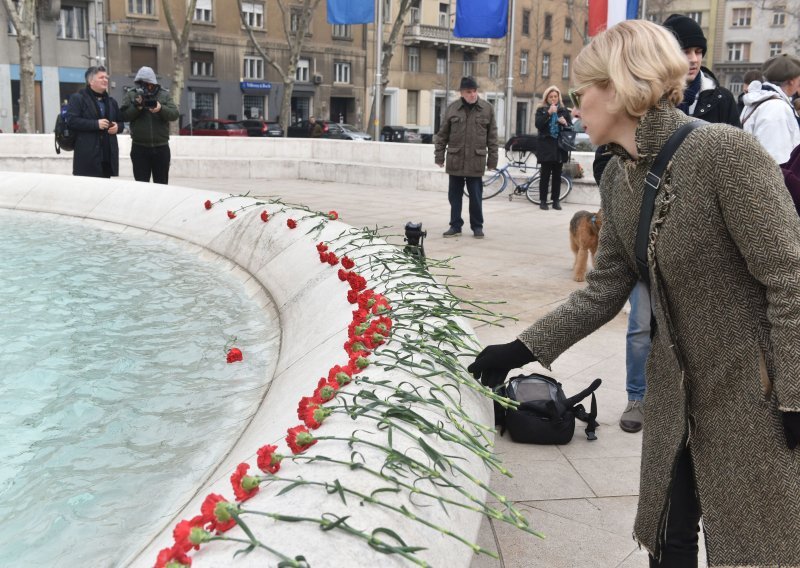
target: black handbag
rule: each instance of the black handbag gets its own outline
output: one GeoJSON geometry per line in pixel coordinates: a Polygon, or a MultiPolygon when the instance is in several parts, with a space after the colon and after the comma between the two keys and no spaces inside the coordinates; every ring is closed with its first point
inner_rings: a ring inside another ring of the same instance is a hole
{"type": "Polygon", "coordinates": [[[557,143],[560,149],[566,152],[571,152],[576,150],[576,132],[571,127],[561,128],[557,139],[557,143]]]}

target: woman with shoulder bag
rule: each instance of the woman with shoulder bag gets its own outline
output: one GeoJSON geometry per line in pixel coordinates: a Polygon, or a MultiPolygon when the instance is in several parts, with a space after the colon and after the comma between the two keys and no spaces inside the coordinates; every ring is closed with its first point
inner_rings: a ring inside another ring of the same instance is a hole
{"type": "Polygon", "coordinates": [[[538,133],[537,150],[536,154],[540,169],[539,187],[540,195],[540,208],[544,210],[549,209],[547,202],[548,186],[551,182],[551,196],[553,204],[553,209],[561,210],[560,201],[561,177],[563,165],[568,159],[568,153],[561,149],[558,144],[559,132],[572,124],[570,112],[563,104],[561,91],[554,85],[547,88],[544,92],[542,102],[536,112],[535,123],[538,133]]]}

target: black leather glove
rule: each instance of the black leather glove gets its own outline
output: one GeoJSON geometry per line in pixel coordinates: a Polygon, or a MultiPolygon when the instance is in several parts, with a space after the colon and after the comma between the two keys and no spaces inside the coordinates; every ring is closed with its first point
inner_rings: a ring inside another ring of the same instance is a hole
{"type": "Polygon", "coordinates": [[[535,355],[517,338],[514,342],[505,344],[488,346],[480,352],[476,359],[467,369],[475,378],[488,387],[493,388],[504,381],[509,371],[536,360],[535,355]]]}
{"type": "Polygon", "coordinates": [[[794,450],[800,442],[800,412],[783,412],[782,414],[783,422],[787,445],[790,449],[794,450]]]}

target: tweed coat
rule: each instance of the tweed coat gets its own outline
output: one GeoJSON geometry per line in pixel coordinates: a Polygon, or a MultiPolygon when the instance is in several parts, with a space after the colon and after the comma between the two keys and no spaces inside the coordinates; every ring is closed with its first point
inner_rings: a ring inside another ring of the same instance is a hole
{"type": "Polygon", "coordinates": [[[498,161],[498,146],[497,129],[493,106],[479,97],[472,109],[460,98],[448,106],[440,128],[435,138],[435,164],[446,164],[446,172],[450,175],[468,177],[482,177],[487,169],[496,169],[498,161]]]}
{"type": "MultiPolygon", "coordinates": [[[[679,453],[688,445],[692,456],[710,566],[800,566],[800,450],[787,449],[779,411],[800,411],[800,223],[776,164],[752,136],[723,123],[693,130],[673,157],[656,200],[649,245],[651,288],[656,326],[646,372],[647,382],[639,502],[633,537],[656,557],[661,549],[672,478],[679,453]]],[[[641,118],[635,136],[639,159],[633,160],[621,147],[611,144],[614,155],[604,173],[600,189],[604,219],[595,269],[587,275],[587,287],[572,294],[565,303],[524,331],[519,337],[545,366],[573,344],[613,318],[623,306],[637,279],[634,257],[634,244],[645,175],[662,145],[676,128],[692,119],[662,101],[641,118]]]]}

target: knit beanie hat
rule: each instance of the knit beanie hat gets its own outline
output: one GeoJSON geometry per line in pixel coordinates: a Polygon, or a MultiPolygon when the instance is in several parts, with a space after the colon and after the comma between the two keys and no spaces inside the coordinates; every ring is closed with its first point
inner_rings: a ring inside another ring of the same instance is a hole
{"type": "Polygon", "coordinates": [[[143,82],[152,84],[157,86],[158,82],[156,76],[152,68],[146,66],[142,66],[138,71],[135,77],[134,82],[143,82]]]}
{"type": "Polygon", "coordinates": [[[762,72],[767,81],[775,84],[779,84],[800,76],[800,58],[791,54],[783,53],[767,60],[762,67],[762,72]]]}
{"type": "Polygon", "coordinates": [[[701,48],[704,56],[707,50],[707,42],[700,26],[695,20],[686,16],[678,14],[672,14],[664,21],[662,25],[671,31],[678,40],[681,49],[696,48],[701,48]]]}
{"type": "Polygon", "coordinates": [[[462,77],[459,90],[478,89],[478,85],[475,79],[470,76],[465,76],[467,77],[462,77]]]}

